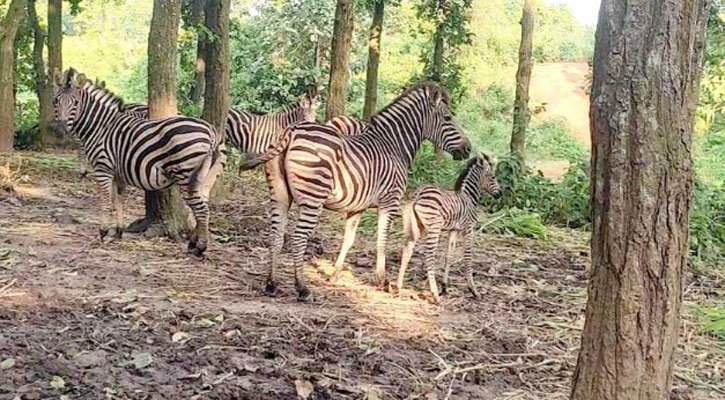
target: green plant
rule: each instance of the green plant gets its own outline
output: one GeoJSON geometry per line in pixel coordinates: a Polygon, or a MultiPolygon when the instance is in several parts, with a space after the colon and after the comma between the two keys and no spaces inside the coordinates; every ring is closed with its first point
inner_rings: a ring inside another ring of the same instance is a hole
{"type": "Polygon", "coordinates": [[[690,219],[690,246],[691,254],[699,260],[712,261],[725,259],[725,188],[713,188],[696,179],[690,219]]]}
{"type": "Polygon", "coordinates": [[[479,218],[478,229],[479,232],[484,232],[502,234],[539,239],[546,239],[546,229],[542,222],[541,218],[538,214],[515,208],[504,209],[492,214],[479,218]]]}
{"type": "Polygon", "coordinates": [[[705,308],[697,307],[693,309],[693,313],[701,319],[703,326],[702,328],[705,333],[712,335],[725,342],[725,308],[719,307],[715,307],[705,308]]]}

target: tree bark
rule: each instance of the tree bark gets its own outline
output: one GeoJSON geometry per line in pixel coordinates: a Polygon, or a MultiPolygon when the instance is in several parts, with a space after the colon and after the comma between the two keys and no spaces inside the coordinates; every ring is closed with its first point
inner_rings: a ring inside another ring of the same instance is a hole
{"type": "Polygon", "coordinates": [[[382,28],[383,30],[384,4],[384,0],[377,0],[373,7],[373,17],[370,29],[368,48],[368,60],[366,74],[366,86],[365,99],[363,111],[363,117],[368,120],[377,110],[377,95],[378,73],[380,55],[382,28]]]}
{"type": "Polygon", "coordinates": [[[28,17],[34,33],[33,60],[35,80],[35,88],[39,103],[39,131],[36,140],[37,147],[43,147],[45,140],[51,133],[49,126],[53,118],[53,114],[51,94],[48,77],[47,77],[43,53],[45,45],[46,33],[40,26],[36,10],[36,0],[28,0],[28,17]]]}
{"type": "Polygon", "coordinates": [[[442,25],[439,25],[436,29],[434,36],[434,45],[433,64],[433,68],[431,72],[431,80],[435,82],[441,82],[444,59],[444,37],[442,31],[442,25]]]}
{"type": "Polygon", "coordinates": [[[205,40],[204,57],[206,67],[205,74],[206,83],[204,97],[204,108],[202,114],[202,118],[214,126],[222,139],[225,134],[225,126],[230,102],[229,95],[229,81],[230,77],[229,62],[229,24],[230,0],[207,0],[207,6],[205,16],[205,23],[208,30],[216,37],[212,40],[205,40]]]}
{"type": "MultiPolygon", "coordinates": [[[[51,89],[53,82],[51,82],[54,70],[63,71],[62,54],[62,41],[63,37],[62,30],[62,0],[48,0],[48,7],[47,11],[48,27],[47,45],[48,49],[48,82],[47,86],[51,89]]],[[[52,130],[48,130],[47,134],[43,136],[44,145],[49,146],[53,146],[59,144],[64,139],[53,133],[52,130]]]]}
{"type": "MultiPolygon", "coordinates": [[[[195,65],[195,77],[190,92],[190,98],[193,105],[201,105],[205,90],[205,74],[206,64],[204,58],[205,38],[204,34],[200,29],[197,34],[197,51],[195,65]]],[[[194,0],[192,7],[191,19],[190,23],[198,28],[198,27],[204,23],[204,13],[206,6],[206,0],[194,0]]]]}
{"type": "MultiPolygon", "coordinates": [[[[154,0],[154,5],[148,41],[148,102],[150,119],[168,118],[178,114],[176,92],[177,41],[181,12],[181,0],[154,0]]],[[[162,191],[145,193],[145,205],[146,213],[145,218],[132,224],[128,230],[136,232],[145,231],[153,224],[163,224],[163,228],[154,233],[159,233],[163,232],[173,237],[178,237],[184,231],[188,230],[188,214],[183,207],[177,188],[173,187],[162,191]]]]}
{"type": "Polygon", "coordinates": [[[14,82],[14,62],[15,58],[14,47],[14,42],[17,32],[19,26],[26,14],[26,0],[12,0],[10,4],[6,15],[2,23],[0,34],[0,153],[13,151],[14,135],[14,109],[15,105],[14,82]]]}
{"type": "Polygon", "coordinates": [[[666,0],[604,0],[601,5],[594,57],[594,77],[591,98],[593,228],[592,233],[592,269],[581,348],[573,378],[571,400],[660,400],[669,398],[680,320],[683,280],[688,254],[688,226],[691,201],[693,167],[691,149],[694,112],[696,105],[708,12],[708,0],[674,2],[666,0]]]}
{"type": "Polygon", "coordinates": [[[518,68],[516,78],[516,94],[514,108],[513,129],[510,144],[510,148],[511,154],[523,160],[525,159],[525,139],[530,117],[528,105],[529,99],[529,89],[533,65],[532,56],[532,43],[536,9],[536,0],[525,0],[521,22],[521,39],[519,51],[519,57],[518,68]]]}
{"type": "Polygon", "coordinates": [[[331,48],[331,62],[327,104],[326,117],[328,120],[337,116],[344,114],[346,106],[348,93],[349,67],[349,58],[351,46],[352,35],[354,27],[354,0],[338,0],[336,10],[331,48]]]}

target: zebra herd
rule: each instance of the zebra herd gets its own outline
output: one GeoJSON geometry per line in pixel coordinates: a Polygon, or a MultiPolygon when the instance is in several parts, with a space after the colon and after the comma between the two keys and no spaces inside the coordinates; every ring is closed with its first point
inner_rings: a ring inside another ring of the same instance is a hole
{"type": "MultiPolygon", "coordinates": [[[[211,188],[226,163],[225,141],[252,157],[241,167],[248,170],[264,162],[270,197],[270,266],[265,289],[272,294],[278,288],[275,273],[278,266],[291,204],[297,203],[300,212],[290,241],[298,300],[306,300],[310,295],[303,273],[305,249],[323,208],[345,213],[345,230],[332,281],[339,279],[348,252],[353,244],[362,213],[369,208],[378,208],[378,231],[375,276],[379,286],[385,283],[387,242],[392,221],[401,215],[401,206],[413,160],[426,139],[458,160],[469,158],[471,151],[470,141],[451,115],[448,93],[434,83],[415,84],[366,122],[348,117],[336,117],[324,124],[315,123],[316,100],[310,96],[276,114],[261,114],[230,109],[223,136],[203,120],[182,116],[150,120],[146,105],[126,104],[101,84],[92,82],[72,68],[63,73],[54,71],[53,101],[57,126],[62,132],[74,134],[82,143],[80,155],[82,175],[87,161],[92,168],[91,178],[98,184],[103,216],[100,231],[101,242],[113,226],[117,239],[123,231],[123,203],[125,188],[130,185],[149,191],[161,190],[176,184],[195,218],[196,226],[189,240],[189,252],[200,258],[208,244],[209,199],[211,188]]],[[[425,263],[430,289],[436,302],[440,299],[434,270],[434,257],[441,231],[450,231],[449,250],[454,247],[458,232],[464,237],[464,261],[470,292],[479,297],[473,281],[471,247],[476,215],[476,206],[484,191],[497,195],[501,193],[489,158],[479,153],[471,159],[460,175],[453,192],[430,186],[421,187],[403,213],[406,241],[397,283],[398,289],[402,288],[406,268],[418,239],[425,237],[425,263]]],[[[446,251],[443,293],[447,289],[448,267],[446,251]]]]}

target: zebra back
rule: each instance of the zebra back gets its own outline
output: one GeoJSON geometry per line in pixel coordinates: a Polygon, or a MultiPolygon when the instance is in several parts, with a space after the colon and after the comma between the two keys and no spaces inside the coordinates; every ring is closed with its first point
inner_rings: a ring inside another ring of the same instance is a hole
{"type": "Polygon", "coordinates": [[[346,116],[339,116],[331,119],[325,124],[334,128],[341,134],[347,136],[352,136],[362,134],[370,127],[370,123],[365,121],[350,117],[346,116]]]}

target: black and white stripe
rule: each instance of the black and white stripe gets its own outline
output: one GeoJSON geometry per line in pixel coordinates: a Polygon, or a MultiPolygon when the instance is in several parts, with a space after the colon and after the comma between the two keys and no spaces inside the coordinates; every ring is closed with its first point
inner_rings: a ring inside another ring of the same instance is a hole
{"type": "Polygon", "coordinates": [[[402,255],[397,285],[398,290],[402,289],[406,269],[411,258],[415,244],[423,235],[424,241],[424,262],[431,291],[436,302],[439,300],[435,272],[435,256],[441,232],[449,232],[449,243],[443,261],[445,271],[442,286],[442,293],[446,293],[449,273],[449,253],[455,248],[458,235],[463,234],[464,264],[467,276],[469,289],[476,298],[481,298],[473,282],[472,265],[472,244],[477,217],[476,208],[484,191],[496,196],[500,195],[500,188],[494,177],[493,169],[487,156],[480,154],[470,160],[459,176],[454,191],[446,190],[430,185],[421,186],[414,194],[413,200],[404,208],[403,223],[406,242],[402,255]]]}
{"type": "Polygon", "coordinates": [[[101,230],[101,241],[106,235],[111,225],[109,218],[111,213],[115,212],[116,237],[120,237],[123,229],[123,204],[125,187],[129,185],[148,191],[162,190],[174,184],[178,185],[183,198],[192,211],[196,220],[196,228],[191,237],[188,249],[199,257],[207,248],[209,215],[208,200],[211,189],[224,164],[224,149],[223,138],[216,134],[215,129],[203,120],[181,116],[154,120],[143,119],[124,113],[124,103],[112,93],[102,87],[88,81],[84,75],[70,69],[61,77],[59,70],[54,73],[55,80],[53,101],[56,114],[56,125],[79,136],[93,170],[92,177],[97,182],[104,212],[101,230]]]}
{"type": "MultiPolygon", "coordinates": [[[[381,285],[385,279],[385,252],[389,229],[393,218],[399,215],[400,201],[406,188],[411,164],[423,140],[430,140],[437,146],[451,153],[458,159],[467,157],[470,151],[470,143],[458,125],[453,120],[450,112],[448,95],[436,85],[431,83],[413,86],[369,121],[370,126],[361,134],[353,136],[343,136],[333,127],[310,123],[299,123],[287,129],[272,149],[263,155],[249,161],[247,167],[252,167],[284,154],[283,166],[287,184],[288,204],[293,199],[299,206],[300,213],[292,240],[292,248],[298,294],[300,299],[306,299],[309,294],[303,275],[304,252],[309,236],[317,225],[319,214],[323,208],[344,212],[346,216],[346,226],[344,238],[336,264],[335,279],[339,277],[346,255],[353,243],[362,212],[371,207],[378,207],[378,230],[376,276],[381,285]]],[[[272,239],[281,241],[283,231],[278,228],[287,219],[286,215],[275,215],[272,221],[272,239]]],[[[273,290],[276,286],[274,271],[279,247],[272,247],[273,260],[266,289],[273,290]]]]}

